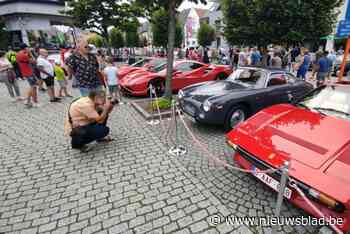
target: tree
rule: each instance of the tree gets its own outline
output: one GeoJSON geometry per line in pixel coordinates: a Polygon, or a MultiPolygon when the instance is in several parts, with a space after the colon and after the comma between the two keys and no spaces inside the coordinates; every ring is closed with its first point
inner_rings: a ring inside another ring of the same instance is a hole
{"type": "Polygon", "coordinates": [[[123,33],[118,29],[114,27],[109,32],[109,43],[112,48],[114,48],[118,49],[124,47],[125,44],[124,41],[123,33]]]}
{"type": "MultiPolygon", "coordinates": [[[[174,54],[174,50],[176,30],[176,10],[184,0],[135,0],[136,5],[138,9],[141,8],[145,9],[146,14],[147,12],[151,12],[155,9],[163,8],[168,12],[169,16],[168,29],[167,33],[168,33],[167,56],[167,73],[165,89],[165,97],[171,99],[172,97],[172,88],[171,83],[173,70],[174,54]]],[[[192,2],[197,2],[206,3],[206,0],[189,0],[192,2]]]]}
{"type": "Polygon", "coordinates": [[[123,0],[78,0],[80,1],[72,0],[67,0],[68,5],[67,9],[68,9],[65,13],[73,17],[75,27],[76,26],[85,29],[93,30],[97,33],[101,34],[107,40],[109,36],[108,27],[115,25],[122,26],[134,19],[138,16],[141,16],[140,12],[137,7],[123,0]]]}
{"type": "Polygon", "coordinates": [[[198,41],[199,45],[204,46],[202,47],[210,46],[215,39],[215,32],[214,28],[209,25],[210,24],[205,23],[201,23],[200,27],[197,34],[198,41]]]}
{"type": "Polygon", "coordinates": [[[227,40],[232,44],[242,44],[266,46],[271,43],[282,44],[290,44],[318,41],[320,37],[331,33],[338,13],[337,9],[344,0],[320,0],[316,1],[302,0],[222,0],[222,6],[226,25],[224,31],[227,40]]]}
{"type": "Polygon", "coordinates": [[[126,28],[125,26],[126,40],[126,46],[132,48],[132,47],[136,47],[139,45],[139,41],[140,39],[138,33],[139,22],[137,20],[127,23],[126,28]]]}
{"type": "MultiPolygon", "coordinates": [[[[153,40],[153,45],[166,48],[168,44],[168,29],[169,19],[168,15],[169,15],[165,9],[160,9],[156,11],[152,14],[151,21],[151,25],[153,40]]],[[[183,37],[183,30],[181,25],[177,20],[176,24],[175,33],[175,39],[174,46],[176,47],[180,47],[182,43],[183,37]]]]}
{"type": "Polygon", "coordinates": [[[102,47],[105,43],[104,42],[104,38],[101,36],[97,34],[94,34],[90,36],[89,37],[87,40],[89,44],[93,44],[94,45],[98,48],[102,47]]]}

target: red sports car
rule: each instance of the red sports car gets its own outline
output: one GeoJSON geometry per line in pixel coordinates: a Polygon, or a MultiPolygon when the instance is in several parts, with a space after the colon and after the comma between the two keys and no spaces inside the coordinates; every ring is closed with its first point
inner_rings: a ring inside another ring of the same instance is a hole
{"type": "MultiPolygon", "coordinates": [[[[227,141],[230,146],[235,149],[234,160],[245,169],[251,169],[255,171],[253,175],[275,190],[279,187],[280,172],[273,174],[258,173],[261,169],[278,168],[286,161],[290,161],[291,165],[289,172],[290,177],[320,211],[327,217],[339,218],[343,219],[343,224],[338,226],[341,230],[350,231],[350,83],[343,82],[334,85],[324,86],[314,90],[301,100],[290,104],[276,105],[263,110],[239,125],[227,135],[227,141]]],[[[292,187],[288,186],[284,196],[297,206],[305,210],[316,217],[321,218],[292,187]]]]}
{"type": "Polygon", "coordinates": [[[123,66],[119,68],[118,73],[118,78],[119,80],[123,79],[126,75],[132,72],[140,70],[146,71],[153,68],[158,66],[166,60],[163,58],[144,58],[129,66],[123,66]]]}
{"type": "MultiPolygon", "coordinates": [[[[182,60],[174,62],[174,70],[173,74],[172,85],[173,91],[177,91],[187,86],[197,83],[218,79],[225,79],[232,73],[232,69],[228,66],[212,65],[202,63],[195,61],[182,60]]],[[[145,72],[136,72],[127,76],[120,81],[120,85],[123,92],[129,94],[136,96],[144,96],[148,94],[150,83],[154,86],[156,90],[159,95],[163,93],[165,85],[166,71],[166,64],[164,63],[153,69],[153,71],[145,72]]]]}

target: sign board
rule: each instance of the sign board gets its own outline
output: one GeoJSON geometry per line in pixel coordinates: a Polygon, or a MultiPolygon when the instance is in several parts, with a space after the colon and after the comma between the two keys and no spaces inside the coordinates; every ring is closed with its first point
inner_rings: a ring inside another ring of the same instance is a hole
{"type": "Polygon", "coordinates": [[[345,20],[341,20],[343,21],[340,21],[338,26],[336,36],[341,37],[346,37],[350,35],[350,21],[345,20]]]}
{"type": "Polygon", "coordinates": [[[340,21],[338,25],[337,30],[336,36],[341,37],[346,37],[350,36],[350,7],[349,0],[347,0],[346,2],[345,0],[346,8],[345,15],[345,19],[340,21]]]}

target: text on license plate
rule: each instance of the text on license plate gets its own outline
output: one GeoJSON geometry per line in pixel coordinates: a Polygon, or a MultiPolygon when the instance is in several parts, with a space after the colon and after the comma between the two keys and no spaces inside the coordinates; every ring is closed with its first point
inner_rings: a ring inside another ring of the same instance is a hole
{"type": "MultiPolygon", "coordinates": [[[[264,173],[259,172],[259,169],[253,167],[253,171],[254,171],[253,175],[261,181],[270,187],[277,192],[279,192],[280,182],[276,180],[270,176],[264,173]]],[[[285,198],[290,199],[292,195],[292,190],[287,187],[286,186],[284,193],[284,197],[287,197],[285,198]]]]}

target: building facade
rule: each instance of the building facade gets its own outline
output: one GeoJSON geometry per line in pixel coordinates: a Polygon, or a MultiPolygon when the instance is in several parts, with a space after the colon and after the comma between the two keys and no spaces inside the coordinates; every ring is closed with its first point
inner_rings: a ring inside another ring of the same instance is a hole
{"type": "Polygon", "coordinates": [[[55,36],[57,41],[63,40],[62,35],[58,37],[57,31],[61,31],[57,28],[53,30],[52,25],[63,25],[71,23],[71,18],[66,16],[62,13],[65,9],[65,2],[60,0],[36,0],[32,1],[24,0],[0,0],[0,15],[5,21],[6,28],[10,33],[10,41],[13,47],[17,47],[22,42],[29,44],[38,43],[45,43],[50,46],[49,38],[55,36]]]}

